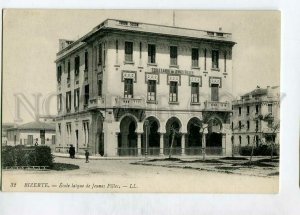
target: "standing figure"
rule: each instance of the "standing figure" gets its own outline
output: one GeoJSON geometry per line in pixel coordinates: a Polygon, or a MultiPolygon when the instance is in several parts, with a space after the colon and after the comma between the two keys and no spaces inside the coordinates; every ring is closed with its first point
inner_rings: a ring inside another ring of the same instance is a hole
{"type": "Polygon", "coordinates": [[[69,149],[70,158],[73,158],[71,159],[75,158],[75,148],[72,144],[69,149]]]}
{"type": "Polygon", "coordinates": [[[89,151],[87,150],[85,150],[86,163],[90,162],[89,161],[89,151]]]}

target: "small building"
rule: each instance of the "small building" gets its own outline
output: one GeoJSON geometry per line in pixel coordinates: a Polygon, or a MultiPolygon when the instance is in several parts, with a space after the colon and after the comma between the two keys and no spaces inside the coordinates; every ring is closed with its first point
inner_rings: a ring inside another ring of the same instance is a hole
{"type": "Polygon", "coordinates": [[[264,88],[260,88],[258,85],[257,88],[250,92],[245,94],[238,100],[232,102],[233,113],[232,122],[232,143],[236,146],[241,146],[252,145],[253,143],[257,146],[260,144],[269,144],[272,142],[279,145],[279,127],[280,119],[279,115],[280,111],[280,97],[279,86],[270,87],[264,88]]]}
{"type": "Polygon", "coordinates": [[[2,123],[1,127],[2,135],[2,146],[8,145],[7,144],[7,129],[14,127],[14,123],[2,123]]]}
{"type": "Polygon", "coordinates": [[[34,121],[34,122],[27,123],[22,125],[16,126],[12,128],[7,129],[7,145],[15,146],[16,145],[34,146],[35,145],[47,145],[51,147],[51,148],[55,146],[56,139],[55,132],[55,124],[53,123],[46,123],[38,121],[34,121]]]}

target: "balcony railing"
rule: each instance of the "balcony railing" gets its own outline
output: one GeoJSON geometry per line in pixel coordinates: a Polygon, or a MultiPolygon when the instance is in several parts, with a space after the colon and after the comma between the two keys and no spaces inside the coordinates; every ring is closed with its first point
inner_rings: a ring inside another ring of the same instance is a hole
{"type": "Polygon", "coordinates": [[[97,97],[97,98],[90,99],[89,102],[89,108],[105,108],[105,98],[101,97],[97,97]]]}
{"type": "Polygon", "coordinates": [[[144,99],[134,98],[124,98],[118,97],[116,98],[115,99],[115,105],[116,107],[129,108],[136,108],[140,109],[141,108],[145,108],[145,101],[144,99]]]}
{"type": "Polygon", "coordinates": [[[223,102],[211,101],[207,101],[205,102],[204,103],[204,108],[205,110],[216,111],[230,111],[231,109],[229,105],[229,102],[223,102]]]}

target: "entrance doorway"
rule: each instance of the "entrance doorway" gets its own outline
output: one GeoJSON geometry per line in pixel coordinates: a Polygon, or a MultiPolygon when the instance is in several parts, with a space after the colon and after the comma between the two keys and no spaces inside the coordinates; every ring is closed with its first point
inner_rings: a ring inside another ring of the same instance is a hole
{"type": "Polygon", "coordinates": [[[129,116],[127,116],[123,118],[120,124],[120,133],[118,137],[118,155],[121,156],[137,156],[137,135],[135,131],[137,126],[136,122],[133,117],[129,116]]]}

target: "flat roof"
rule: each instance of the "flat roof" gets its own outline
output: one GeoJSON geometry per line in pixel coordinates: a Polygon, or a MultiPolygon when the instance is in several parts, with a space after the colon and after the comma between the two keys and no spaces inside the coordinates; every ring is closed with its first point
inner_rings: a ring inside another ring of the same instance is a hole
{"type": "Polygon", "coordinates": [[[152,24],[140,22],[136,22],[123,20],[111,19],[106,19],[106,20],[92,29],[92,30],[57,53],[57,57],[60,58],[66,52],[71,52],[78,48],[82,47],[87,39],[99,32],[106,30],[116,30],[126,32],[134,32],[150,34],[154,34],[164,36],[183,37],[193,39],[200,39],[208,41],[216,41],[228,43],[233,45],[236,43],[232,39],[232,34],[221,31],[213,31],[203,30],[188,28],[173,26],[162,25],[152,24]]]}

